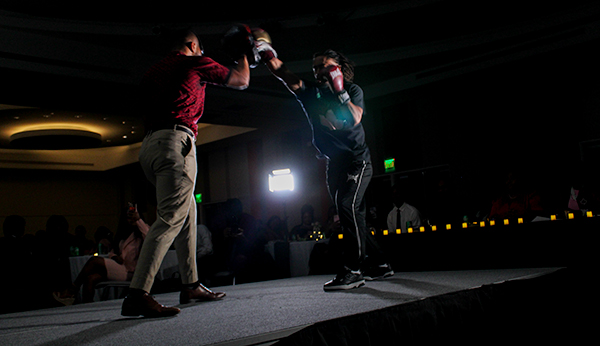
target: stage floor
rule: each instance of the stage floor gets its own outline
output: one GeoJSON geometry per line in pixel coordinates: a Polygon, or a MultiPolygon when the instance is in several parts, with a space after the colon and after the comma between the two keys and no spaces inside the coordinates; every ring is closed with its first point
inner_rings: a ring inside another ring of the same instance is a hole
{"type": "Polygon", "coordinates": [[[513,269],[422,272],[403,272],[385,280],[369,282],[361,288],[343,292],[324,292],[322,286],[331,276],[309,276],[215,288],[228,294],[223,301],[182,305],[178,304],[178,293],[159,294],[155,297],[161,304],[179,306],[183,311],[175,317],[158,319],[126,318],[120,315],[122,299],[73,306],[0,315],[0,344],[5,345],[216,345],[271,345],[281,339],[320,323],[424,300],[433,297],[518,280],[537,278],[559,271],[559,268],[513,269]]]}

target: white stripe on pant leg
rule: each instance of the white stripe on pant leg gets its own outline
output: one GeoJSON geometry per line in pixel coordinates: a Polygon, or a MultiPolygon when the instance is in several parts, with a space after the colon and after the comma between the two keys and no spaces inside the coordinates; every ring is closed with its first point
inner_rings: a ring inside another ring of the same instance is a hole
{"type": "Polygon", "coordinates": [[[360,174],[358,179],[357,180],[357,186],[353,199],[352,205],[352,209],[353,219],[355,227],[357,240],[358,244],[358,251],[359,259],[362,255],[362,244],[360,238],[360,233],[356,218],[355,206],[356,200],[360,186],[362,182],[362,178],[364,174],[364,170],[366,169],[366,161],[363,161],[363,167],[360,174]]]}

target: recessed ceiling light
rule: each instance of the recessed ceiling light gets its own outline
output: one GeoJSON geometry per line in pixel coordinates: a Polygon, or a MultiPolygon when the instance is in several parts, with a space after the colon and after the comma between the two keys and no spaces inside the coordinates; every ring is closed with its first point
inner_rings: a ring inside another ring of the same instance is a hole
{"type": "Polygon", "coordinates": [[[89,131],[68,129],[49,129],[45,130],[40,130],[24,131],[13,134],[10,138],[10,146],[17,149],[44,149],[48,150],[63,149],[76,149],[93,148],[98,147],[101,143],[101,135],[97,133],[89,131]]]}

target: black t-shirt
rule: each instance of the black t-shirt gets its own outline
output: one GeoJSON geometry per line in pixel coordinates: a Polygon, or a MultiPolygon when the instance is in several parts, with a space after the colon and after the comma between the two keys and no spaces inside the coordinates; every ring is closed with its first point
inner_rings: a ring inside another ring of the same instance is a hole
{"type": "MultiPolygon", "coordinates": [[[[340,105],[335,96],[327,86],[304,80],[304,87],[296,93],[298,100],[302,105],[313,131],[313,144],[320,152],[333,162],[370,161],[370,152],[365,140],[365,133],[361,122],[354,126],[351,115],[347,107],[340,105]]],[[[348,93],[353,104],[363,109],[363,118],[365,114],[363,90],[357,84],[346,83],[344,87],[348,93]]]]}

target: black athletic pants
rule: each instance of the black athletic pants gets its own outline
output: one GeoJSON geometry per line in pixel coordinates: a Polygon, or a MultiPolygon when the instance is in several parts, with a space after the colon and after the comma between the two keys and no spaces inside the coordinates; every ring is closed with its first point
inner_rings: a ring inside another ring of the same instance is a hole
{"type": "Polygon", "coordinates": [[[335,235],[332,239],[341,251],[341,265],[353,270],[363,269],[367,255],[371,265],[386,264],[383,254],[374,237],[368,229],[366,222],[366,212],[365,193],[373,173],[371,162],[359,161],[353,161],[349,163],[336,163],[329,161],[327,167],[327,184],[330,195],[337,209],[343,233],[343,239],[339,240],[335,235]]]}

